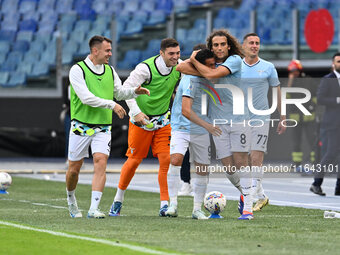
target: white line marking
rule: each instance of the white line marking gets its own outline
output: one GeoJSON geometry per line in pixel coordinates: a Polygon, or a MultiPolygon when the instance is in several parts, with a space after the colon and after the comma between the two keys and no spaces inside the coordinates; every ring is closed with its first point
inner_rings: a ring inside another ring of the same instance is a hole
{"type": "Polygon", "coordinates": [[[76,239],[88,241],[98,243],[105,244],[110,246],[121,247],[136,251],[141,252],[152,254],[158,254],[165,255],[176,254],[174,253],[169,253],[161,251],[154,250],[149,248],[141,247],[133,245],[121,243],[116,243],[118,242],[108,240],[95,238],[80,236],[65,233],[61,232],[57,232],[49,230],[44,229],[40,229],[12,223],[3,221],[0,221],[0,224],[17,228],[22,229],[39,232],[50,234],[55,236],[59,236],[63,237],[76,239]]]}

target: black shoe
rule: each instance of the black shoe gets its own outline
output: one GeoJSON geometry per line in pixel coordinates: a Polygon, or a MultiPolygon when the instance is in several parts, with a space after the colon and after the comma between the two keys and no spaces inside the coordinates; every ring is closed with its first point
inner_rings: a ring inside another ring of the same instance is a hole
{"type": "Polygon", "coordinates": [[[326,195],[322,190],[320,186],[311,185],[310,190],[312,192],[316,194],[321,196],[325,196],[326,195]]]}
{"type": "Polygon", "coordinates": [[[340,189],[337,189],[336,187],[335,192],[335,196],[340,196],[340,189]]]}

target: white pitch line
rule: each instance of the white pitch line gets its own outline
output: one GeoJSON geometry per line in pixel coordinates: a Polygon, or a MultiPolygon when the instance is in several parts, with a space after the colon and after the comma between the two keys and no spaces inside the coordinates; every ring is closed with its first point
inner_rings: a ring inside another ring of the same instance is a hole
{"type": "Polygon", "coordinates": [[[74,235],[61,232],[58,232],[44,229],[40,229],[12,223],[3,221],[0,221],[0,224],[17,228],[22,229],[39,232],[50,234],[55,236],[59,236],[63,237],[76,239],[93,242],[107,245],[111,246],[120,247],[126,248],[135,251],[142,252],[152,254],[169,255],[176,254],[174,253],[169,253],[161,251],[154,250],[149,248],[142,247],[128,244],[120,243],[113,241],[102,239],[87,237],[74,235]]]}

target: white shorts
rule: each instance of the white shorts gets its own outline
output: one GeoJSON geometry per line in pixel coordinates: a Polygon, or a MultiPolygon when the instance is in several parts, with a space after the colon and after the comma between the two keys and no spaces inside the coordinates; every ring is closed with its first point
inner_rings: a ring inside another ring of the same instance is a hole
{"type": "Polygon", "coordinates": [[[85,157],[89,157],[89,145],[91,148],[92,154],[99,152],[108,155],[110,154],[111,144],[111,132],[107,133],[101,132],[95,134],[91,136],[83,136],[77,135],[72,132],[70,132],[69,142],[69,146],[68,159],[72,161],[79,161],[85,157]]]}
{"type": "Polygon", "coordinates": [[[251,141],[250,150],[253,151],[261,151],[265,152],[267,151],[267,147],[269,130],[269,122],[265,121],[263,126],[259,127],[250,127],[251,131],[251,141]]]}
{"type": "Polygon", "coordinates": [[[189,132],[173,131],[171,132],[170,149],[170,155],[177,153],[184,155],[185,155],[186,152],[189,146],[190,138],[190,134],[189,132]]]}
{"type": "Polygon", "coordinates": [[[211,162],[211,153],[210,138],[209,134],[200,134],[196,135],[192,134],[190,136],[189,150],[190,156],[190,161],[191,163],[195,162],[201,164],[209,165],[211,162]]]}
{"type": "Polygon", "coordinates": [[[216,149],[216,158],[219,159],[225,158],[231,156],[233,152],[248,152],[250,145],[250,131],[248,126],[242,123],[238,124],[233,124],[232,126],[228,125],[219,125],[222,131],[221,136],[213,136],[214,141],[216,149]]]}

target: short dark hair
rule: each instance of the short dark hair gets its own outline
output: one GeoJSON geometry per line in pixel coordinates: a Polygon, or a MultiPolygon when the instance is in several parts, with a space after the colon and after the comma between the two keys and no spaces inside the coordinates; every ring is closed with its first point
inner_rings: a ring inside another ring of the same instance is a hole
{"type": "Polygon", "coordinates": [[[239,55],[240,57],[244,57],[244,55],[242,51],[242,48],[240,44],[236,38],[230,34],[227,30],[223,29],[219,29],[221,30],[214,30],[208,37],[206,41],[207,41],[207,45],[208,49],[212,50],[212,41],[214,37],[218,36],[222,36],[226,37],[228,45],[230,46],[229,55],[229,56],[234,55],[239,55]]]}
{"type": "Polygon", "coordinates": [[[89,44],[90,50],[95,46],[102,43],[104,41],[106,41],[112,44],[112,40],[109,39],[109,38],[102,36],[97,35],[93,36],[89,41],[89,44]]]}
{"type": "Polygon", "coordinates": [[[197,44],[193,47],[193,51],[207,49],[207,46],[205,44],[201,43],[202,44],[197,44]]]}
{"type": "Polygon", "coordinates": [[[195,59],[201,63],[201,64],[205,65],[206,63],[205,64],[206,59],[214,58],[214,55],[212,51],[206,48],[207,49],[203,49],[198,52],[197,53],[195,57],[195,59]]]}
{"type": "Polygon", "coordinates": [[[253,36],[259,37],[257,33],[253,32],[251,33],[246,34],[243,38],[243,41],[245,41],[248,37],[253,36]]]}
{"type": "Polygon", "coordinates": [[[334,61],[335,57],[340,56],[340,52],[338,52],[334,54],[332,58],[332,61],[334,61]]]}
{"type": "Polygon", "coordinates": [[[171,47],[175,47],[179,46],[179,43],[173,38],[166,38],[161,41],[160,49],[164,52],[166,49],[167,48],[171,47]]]}

